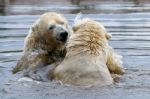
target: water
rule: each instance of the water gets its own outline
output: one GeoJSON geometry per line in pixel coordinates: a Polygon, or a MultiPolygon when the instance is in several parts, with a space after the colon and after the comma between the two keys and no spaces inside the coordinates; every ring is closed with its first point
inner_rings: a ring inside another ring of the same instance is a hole
{"type": "Polygon", "coordinates": [[[73,0],[38,0],[40,1],[32,0],[23,0],[25,1],[17,0],[5,0],[5,3],[1,0],[0,3],[0,80],[1,78],[0,87],[0,95],[2,99],[21,99],[25,99],[29,97],[33,99],[44,99],[58,99],[62,98],[63,99],[67,98],[68,99],[72,98],[79,99],[83,98],[92,99],[97,99],[101,98],[106,99],[111,97],[111,99],[139,99],[143,98],[145,99],[149,99],[150,87],[150,65],[149,67],[150,59],[150,4],[147,0],[119,1],[100,1],[96,0],[92,1],[88,0],[87,1],[73,0]],[[117,52],[123,56],[124,67],[127,68],[126,73],[122,76],[120,81],[113,86],[106,87],[102,88],[90,88],[88,89],[62,86],[52,82],[47,83],[47,82],[38,83],[32,82],[17,82],[16,79],[18,79],[18,75],[11,74],[11,70],[15,65],[18,59],[21,57],[24,39],[26,36],[32,23],[42,14],[48,11],[53,11],[61,13],[69,20],[70,24],[73,24],[73,21],[77,13],[81,11],[84,17],[89,17],[95,20],[99,21],[104,24],[108,32],[112,34],[112,38],[109,43],[117,52]]]}

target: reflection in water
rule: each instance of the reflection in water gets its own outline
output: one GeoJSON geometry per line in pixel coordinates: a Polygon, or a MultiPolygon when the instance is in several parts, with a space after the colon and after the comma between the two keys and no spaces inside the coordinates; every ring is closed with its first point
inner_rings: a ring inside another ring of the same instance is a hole
{"type": "Polygon", "coordinates": [[[4,14],[5,12],[5,8],[6,4],[5,6],[5,0],[0,0],[0,14],[4,14]]]}
{"type": "Polygon", "coordinates": [[[86,14],[109,13],[129,13],[142,11],[146,12],[150,10],[150,8],[139,8],[139,10],[134,8],[135,7],[140,7],[140,3],[142,5],[147,0],[118,0],[114,2],[113,1],[105,0],[68,0],[31,0],[1,0],[0,2],[2,2],[1,5],[1,15],[2,13],[4,14],[5,12],[5,16],[7,14],[42,14],[43,12],[54,11],[65,14],[65,13],[69,13],[74,14],[81,12],[86,14]],[[119,5],[116,3],[120,3],[119,5]],[[125,1],[127,2],[122,2],[125,1]]]}
{"type": "MultiPolygon", "coordinates": [[[[10,0],[0,0],[0,15],[5,15],[9,14],[9,9],[10,11],[9,7],[9,4],[10,0]]],[[[13,1],[14,0],[12,0],[12,1],[13,1]]]]}
{"type": "Polygon", "coordinates": [[[87,2],[86,2],[83,0],[84,1],[80,0],[71,0],[72,4],[72,5],[76,5],[77,9],[72,10],[70,13],[72,14],[76,14],[80,12],[85,13],[87,13],[87,10],[89,13],[89,10],[93,10],[94,11],[95,10],[95,6],[96,4],[91,3],[93,4],[87,4],[87,2]]]}
{"type": "MultiPolygon", "coordinates": [[[[81,1],[82,0],[71,0],[72,5],[74,5],[79,6],[81,1]]],[[[77,13],[82,12],[81,9],[77,9],[73,10],[69,13],[73,13],[73,14],[77,13]]]]}
{"type": "Polygon", "coordinates": [[[80,5],[81,0],[71,0],[71,3],[74,5],[80,5]]]}
{"type": "Polygon", "coordinates": [[[136,5],[140,4],[139,0],[133,0],[133,1],[136,5]]]}

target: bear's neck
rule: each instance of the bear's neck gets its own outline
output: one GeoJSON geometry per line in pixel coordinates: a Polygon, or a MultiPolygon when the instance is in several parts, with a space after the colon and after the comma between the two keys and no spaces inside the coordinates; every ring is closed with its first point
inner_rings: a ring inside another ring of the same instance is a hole
{"type": "Polygon", "coordinates": [[[25,43],[23,53],[29,55],[27,54],[32,54],[30,53],[35,52],[39,54],[40,55],[44,55],[49,58],[46,60],[50,60],[47,62],[51,63],[56,62],[63,60],[66,54],[65,44],[62,44],[58,43],[58,44],[55,42],[50,38],[47,38],[49,39],[43,37],[43,36],[36,35],[31,33],[26,39],[27,39],[25,43]]]}
{"type": "Polygon", "coordinates": [[[48,36],[36,36],[35,38],[35,42],[34,49],[38,49],[39,48],[46,51],[50,52],[54,52],[56,50],[60,51],[64,50],[65,46],[64,48],[65,44],[55,41],[54,39],[48,36]]]}
{"type": "Polygon", "coordinates": [[[107,43],[105,39],[98,34],[100,33],[96,33],[90,32],[91,33],[87,32],[82,33],[84,32],[81,33],[83,34],[79,34],[77,33],[73,34],[69,41],[68,45],[67,46],[67,55],[72,54],[70,53],[74,53],[74,55],[76,55],[82,53],[88,54],[91,55],[100,55],[103,51],[104,53],[104,50],[106,46],[107,43]]]}
{"type": "Polygon", "coordinates": [[[64,59],[64,58],[66,54],[66,49],[62,49],[64,50],[57,50],[49,51],[48,53],[50,60],[53,60],[54,62],[58,61],[56,62],[61,61],[64,59]]]}

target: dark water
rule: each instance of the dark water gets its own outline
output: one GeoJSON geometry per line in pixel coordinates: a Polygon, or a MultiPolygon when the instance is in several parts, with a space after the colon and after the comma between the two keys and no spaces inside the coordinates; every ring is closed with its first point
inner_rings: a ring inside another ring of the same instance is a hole
{"type": "Polygon", "coordinates": [[[149,67],[150,59],[150,0],[134,0],[132,1],[128,0],[124,1],[116,0],[112,1],[92,0],[85,0],[81,1],[77,0],[26,0],[1,0],[0,3],[0,80],[0,93],[1,99],[24,99],[28,98],[37,99],[69,99],[73,98],[78,99],[86,98],[87,99],[97,99],[101,98],[105,99],[109,98],[110,99],[149,99],[150,97],[150,65],[149,67]],[[99,21],[104,24],[108,32],[112,34],[112,39],[110,40],[110,44],[117,52],[123,56],[124,67],[127,68],[126,72],[121,78],[120,82],[116,83],[116,85],[104,88],[91,88],[87,89],[70,87],[58,85],[52,82],[48,83],[25,82],[16,82],[17,75],[12,75],[10,71],[15,65],[17,61],[20,57],[22,52],[24,38],[25,38],[32,23],[43,13],[49,11],[53,11],[61,13],[69,20],[70,24],[73,24],[73,21],[77,13],[81,11],[83,13],[83,17],[89,17],[95,20],[99,21]]]}

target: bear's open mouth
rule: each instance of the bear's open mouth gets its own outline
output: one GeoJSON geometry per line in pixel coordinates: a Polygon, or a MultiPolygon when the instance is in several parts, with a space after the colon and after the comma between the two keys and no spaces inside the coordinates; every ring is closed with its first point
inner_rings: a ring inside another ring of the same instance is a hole
{"type": "Polygon", "coordinates": [[[61,38],[57,38],[57,40],[65,43],[67,41],[67,37],[62,38],[61,36],[61,38]]]}

